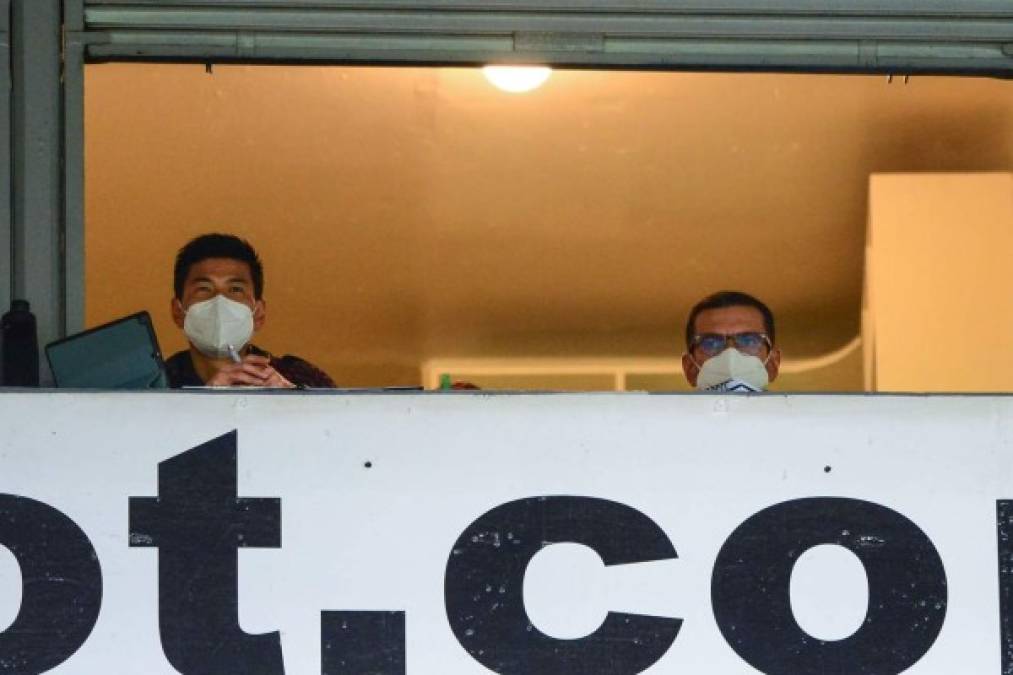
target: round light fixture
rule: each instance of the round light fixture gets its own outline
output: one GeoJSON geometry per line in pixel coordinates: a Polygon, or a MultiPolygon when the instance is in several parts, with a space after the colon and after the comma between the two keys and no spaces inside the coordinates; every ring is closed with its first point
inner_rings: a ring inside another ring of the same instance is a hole
{"type": "Polygon", "coordinates": [[[552,73],[552,69],[544,66],[484,66],[483,72],[488,81],[501,90],[511,93],[524,93],[532,91],[543,85],[548,80],[552,73]]]}

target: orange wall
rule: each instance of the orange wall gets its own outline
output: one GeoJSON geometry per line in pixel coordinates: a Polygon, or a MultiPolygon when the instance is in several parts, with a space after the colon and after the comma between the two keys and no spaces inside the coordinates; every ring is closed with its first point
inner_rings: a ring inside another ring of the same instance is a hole
{"type": "Polygon", "coordinates": [[[202,66],[106,64],[86,68],[86,316],[90,326],[143,308],[152,311],[166,353],[185,344],[168,317],[172,255],[189,237],[211,230],[226,230],[251,238],[267,265],[268,324],[258,342],[276,352],[294,352],[319,364],[346,386],[418,383],[420,362],[430,357],[535,356],[666,356],[681,351],[680,326],[690,305],[705,293],[732,286],[752,291],[774,306],[787,358],[819,356],[847,344],[859,330],[868,176],[876,171],[1013,170],[1013,88],[1000,81],[916,77],[909,85],[868,77],[650,73],[559,72],[539,91],[519,97],[496,91],[475,70],[217,66],[210,76],[202,66]]]}

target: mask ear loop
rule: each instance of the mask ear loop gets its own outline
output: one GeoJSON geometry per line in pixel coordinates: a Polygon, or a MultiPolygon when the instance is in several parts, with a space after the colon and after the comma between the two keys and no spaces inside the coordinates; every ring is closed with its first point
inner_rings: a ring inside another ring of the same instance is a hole
{"type": "MultiPolygon", "coordinates": [[[[685,353],[690,359],[694,366],[697,368],[698,372],[702,371],[703,365],[696,361],[692,354],[692,350],[685,352],[685,353]]],[[[719,356],[726,350],[723,350],[714,356],[719,356]]],[[[733,347],[726,347],[726,349],[731,348],[735,348],[733,347]]]]}
{"type": "Polygon", "coordinates": [[[698,372],[702,370],[702,365],[697,362],[693,356],[691,351],[687,351],[684,355],[688,356],[693,365],[697,368],[698,372]]]}
{"type": "Polygon", "coordinates": [[[689,357],[690,360],[697,369],[698,373],[702,371],[703,365],[697,362],[694,357],[692,351],[694,347],[690,347],[684,354],[689,357]]]}

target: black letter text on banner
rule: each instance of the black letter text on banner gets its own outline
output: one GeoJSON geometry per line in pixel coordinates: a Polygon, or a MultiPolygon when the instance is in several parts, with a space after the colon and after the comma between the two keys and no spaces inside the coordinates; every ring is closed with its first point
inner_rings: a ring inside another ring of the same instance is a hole
{"type": "Polygon", "coordinates": [[[405,656],[405,613],[400,611],[334,611],[321,613],[321,675],[404,675],[406,671],[405,656]]]}
{"type": "Polygon", "coordinates": [[[929,650],[941,630],[947,607],[947,581],[941,559],[931,541],[917,525],[895,511],[870,502],[840,498],[811,498],[785,502],[768,508],[749,518],[730,535],[718,554],[712,577],[712,601],[715,618],[727,642],[746,662],[767,675],[895,675],[908,669],[929,650]],[[795,562],[807,549],[824,544],[839,544],[854,553],[864,565],[869,585],[868,611],[860,628],[850,637],[836,641],[822,641],[805,633],[794,618],[790,602],[790,577],[795,562]]]}
{"type": "Polygon", "coordinates": [[[672,543],[658,525],[641,512],[620,503],[587,497],[552,496],[517,500],[492,509],[469,525],[456,542],[447,564],[445,579],[445,604],[450,625],[459,642],[474,659],[500,675],[636,675],[658,661],[672,645],[681,626],[682,620],[609,612],[602,626],[589,636],[574,640],[559,640],[546,635],[532,625],[523,604],[523,580],[528,563],[543,547],[556,543],[576,543],[591,547],[608,566],[677,558],[672,543]]]}
{"type": "Polygon", "coordinates": [[[20,496],[0,494],[0,544],[12,552],[20,567],[22,579],[22,603],[13,624],[0,635],[0,672],[34,675],[48,671],[71,657],[85,642],[97,621],[102,599],[102,575],[96,552],[85,533],[65,514],[41,502],[20,496]]]}
{"type": "Polygon", "coordinates": [[[1013,500],[997,500],[997,523],[998,557],[1001,646],[1001,675],[1013,675],[1013,500]]]}
{"type": "Polygon", "coordinates": [[[239,625],[238,598],[238,547],[281,547],[280,499],[270,498],[237,498],[237,435],[233,431],[159,464],[159,496],[155,498],[130,498],[130,546],[156,546],[159,550],[159,623],[163,650],[170,664],[183,675],[220,675],[227,672],[248,675],[279,675],[284,673],[280,635],[276,632],[256,636],[243,632],[239,625]]]}

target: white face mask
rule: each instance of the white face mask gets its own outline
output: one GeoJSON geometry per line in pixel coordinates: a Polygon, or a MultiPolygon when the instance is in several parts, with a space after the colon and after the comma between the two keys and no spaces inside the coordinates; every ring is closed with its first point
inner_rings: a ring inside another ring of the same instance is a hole
{"type": "Polygon", "coordinates": [[[226,358],[230,356],[229,350],[230,346],[238,352],[248,343],[252,336],[254,328],[253,314],[251,309],[244,304],[232,300],[222,295],[217,295],[211,299],[193,304],[186,311],[183,330],[185,334],[197,349],[210,358],[226,358]]]}
{"type": "Polygon", "coordinates": [[[718,355],[708,360],[700,368],[696,387],[701,390],[715,392],[754,392],[763,391],[769,383],[769,376],[764,363],[758,357],[744,354],[737,349],[729,347],[718,355]]]}

